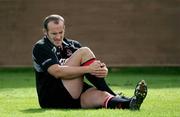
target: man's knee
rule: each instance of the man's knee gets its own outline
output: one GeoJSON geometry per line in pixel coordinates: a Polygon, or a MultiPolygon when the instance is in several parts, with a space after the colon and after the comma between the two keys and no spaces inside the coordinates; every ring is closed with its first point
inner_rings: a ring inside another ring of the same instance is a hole
{"type": "Polygon", "coordinates": [[[90,48],[86,47],[82,47],[78,49],[80,52],[85,53],[91,52],[90,48]]]}
{"type": "Polygon", "coordinates": [[[112,95],[105,91],[100,91],[95,89],[95,90],[90,91],[85,93],[85,95],[82,95],[81,99],[81,103],[83,108],[91,108],[96,107],[103,106],[104,103],[106,99],[110,96],[112,95]]]}
{"type": "Polygon", "coordinates": [[[89,49],[91,48],[86,47],[82,47],[80,48],[79,48],[77,52],[80,53],[81,57],[82,57],[81,62],[82,63],[83,63],[89,60],[90,59],[95,58],[95,57],[94,53],[89,49]]]}
{"type": "Polygon", "coordinates": [[[99,99],[103,100],[103,102],[110,96],[112,95],[105,91],[100,91],[101,93],[100,92],[98,97],[102,97],[99,99]]]}

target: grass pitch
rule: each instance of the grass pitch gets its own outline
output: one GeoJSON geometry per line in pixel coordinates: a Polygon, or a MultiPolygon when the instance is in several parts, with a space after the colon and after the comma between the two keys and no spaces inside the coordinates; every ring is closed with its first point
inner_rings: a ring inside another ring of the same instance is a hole
{"type": "Polygon", "coordinates": [[[113,69],[111,70],[107,79],[108,84],[112,87],[115,92],[122,92],[128,96],[132,96],[136,84],[140,79],[145,79],[148,85],[148,94],[144,102],[141,107],[140,111],[121,110],[115,109],[81,109],[77,110],[65,109],[41,109],[38,104],[36,91],[35,86],[35,80],[33,70],[30,68],[1,68],[0,71],[0,116],[3,117],[63,117],[107,117],[180,117],[180,68],[131,68],[113,69]]]}

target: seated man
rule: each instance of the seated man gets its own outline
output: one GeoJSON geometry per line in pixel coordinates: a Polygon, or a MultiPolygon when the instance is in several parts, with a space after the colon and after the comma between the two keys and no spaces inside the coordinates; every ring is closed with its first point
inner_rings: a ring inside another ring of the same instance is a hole
{"type": "Polygon", "coordinates": [[[82,47],[79,42],[65,38],[64,36],[65,30],[65,23],[64,18],[58,15],[50,15],[44,19],[43,26],[44,33],[44,37],[35,44],[33,48],[33,53],[32,55],[36,78],[36,87],[40,106],[43,108],[97,108],[101,107],[106,108],[115,108],[124,109],[139,110],[141,105],[147,94],[147,87],[145,81],[140,81],[137,85],[135,89],[134,96],[130,98],[118,96],[109,88],[104,79],[108,75],[108,70],[105,64],[98,60],[96,58],[92,51],[87,47],[82,47]],[[91,86],[84,82],[84,76],[92,83],[95,87],[91,86]]]}

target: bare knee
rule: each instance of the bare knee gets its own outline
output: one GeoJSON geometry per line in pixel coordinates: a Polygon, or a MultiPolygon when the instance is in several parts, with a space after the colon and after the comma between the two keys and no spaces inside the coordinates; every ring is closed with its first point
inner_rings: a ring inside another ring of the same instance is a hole
{"type": "Polygon", "coordinates": [[[87,47],[82,47],[80,48],[76,51],[66,60],[65,65],[74,66],[78,66],[87,61],[90,59],[95,58],[95,56],[91,50],[87,47]]]}
{"type": "Polygon", "coordinates": [[[82,61],[82,63],[87,61],[88,60],[92,58],[95,58],[95,56],[93,52],[92,52],[90,48],[86,47],[82,47],[79,49],[77,50],[81,53],[82,59],[81,63],[82,61]]]}
{"type": "Polygon", "coordinates": [[[98,99],[102,100],[104,102],[110,95],[108,92],[104,91],[99,91],[98,97],[102,97],[98,99]]]}
{"type": "Polygon", "coordinates": [[[102,107],[106,99],[110,96],[112,95],[110,94],[109,93],[104,91],[100,91],[95,89],[95,90],[88,91],[83,94],[82,93],[81,100],[81,104],[82,108],[89,108],[102,107]]]}
{"type": "Polygon", "coordinates": [[[82,47],[78,49],[82,54],[85,54],[91,52],[90,48],[86,47],[82,47]]]}

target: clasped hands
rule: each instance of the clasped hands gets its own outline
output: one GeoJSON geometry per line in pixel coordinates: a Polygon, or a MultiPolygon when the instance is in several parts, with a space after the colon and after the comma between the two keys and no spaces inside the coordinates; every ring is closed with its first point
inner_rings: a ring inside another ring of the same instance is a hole
{"type": "Polygon", "coordinates": [[[97,60],[95,61],[91,64],[89,65],[90,73],[90,74],[95,76],[99,78],[103,78],[107,77],[108,73],[108,70],[104,62],[103,64],[101,61],[97,60]]]}

